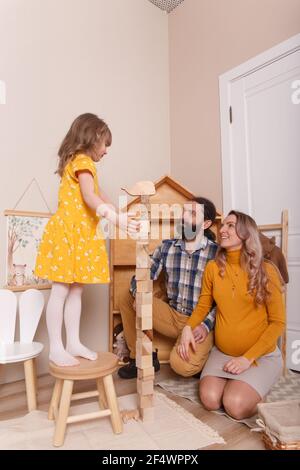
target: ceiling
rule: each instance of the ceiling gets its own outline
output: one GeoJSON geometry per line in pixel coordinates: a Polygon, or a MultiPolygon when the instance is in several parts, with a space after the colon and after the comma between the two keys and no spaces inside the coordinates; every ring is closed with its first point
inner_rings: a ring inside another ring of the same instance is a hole
{"type": "Polygon", "coordinates": [[[158,7],[162,10],[167,11],[165,12],[169,13],[174,9],[181,3],[185,0],[148,0],[152,3],[158,7]]]}

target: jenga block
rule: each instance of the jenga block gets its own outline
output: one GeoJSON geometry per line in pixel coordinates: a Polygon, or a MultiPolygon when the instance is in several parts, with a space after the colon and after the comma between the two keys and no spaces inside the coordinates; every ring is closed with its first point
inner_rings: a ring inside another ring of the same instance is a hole
{"type": "Polygon", "coordinates": [[[152,354],[153,347],[152,345],[152,341],[147,341],[139,339],[137,339],[136,344],[136,354],[139,355],[143,356],[144,355],[148,355],[152,354]]]}
{"type": "Polygon", "coordinates": [[[152,354],[150,355],[146,355],[142,356],[138,354],[136,356],[136,364],[138,368],[142,369],[146,368],[145,369],[152,367],[153,362],[152,358],[152,354]]]}
{"type": "Polygon", "coordinates": [[[140,220],[140,229],[138,235],[139,239],[147,239],[149,238],[150,226],[149,220],[140,220]]]}
{"type": "Polygon", "coordinates": [[[135,301],[136,299],[136,306],[139,305],[152,305],[153,301],[153,296],[152,292],[138,292],[137,291],[135,301]]]}
{"type": "Polygon", "coordinates": [[[155,221],[152,221],[151,219],[150,234],[149,238],[152,240],[159,240],[160,238],[160,224],[159,220],[155,221]]]}
{"type": "Polygon", "coordinates": [[[137,382],[137,392],[141,395],[149,395],[153,394],[154,390],[154,386],[153,379],[146,380],[138,379],[137,382]]]}
{"type": "Polygon", "coordinates": [[[154,421],[154,407],[150,407],[148,408],[141,408],[139,411],[141,420],[145,422],[150,422],[154,421]]]}
{"type": "Polygon", "coordinates": [[[147,238],[140,238],[139,237],[138,242],[140,246],[144,246],[147,250],[149,246],[150,236],[147,238]]]}
{"type": "Polygon", "coordinates": [[[145,316],[141,317],[136,316],[136,328],[140,330],[151,330],[153,326],[153,322],[152,315],[147,316],[143,315],[145,316]]]}
{"type": "MultiPolygon", "coordinates": [[[[149,191],[147,195],[143,194],[141,196],[141,204],[145,205],[146,206],[147,204],[150,205],[150,195],[153,195],[154,193],[149,191]]],[[[150,185],[149,186],[150,188],[150,185]]]]}
{"type": "Polygon", "coordinates": [[[138,369],[138,379],[149,380],[150,378],[153,379],[154,377],[154,368],[152,365],[152,367],[140,369],[138,369]]]}
{"type": "Polygon", "coordinates": [[[144,280],[146,281],[139,280],[136,284],[137,288],[137,292],[143,292],[148,293],[153,291],[153,281],[151,280],[144,280]]]}
{"type": "MultiPolygon", "coordinates": [[[[137,329],[136,332],[137,341],[139,338],[139,340],[143,340],[148,337],[146,335],[142,330],[137,329]]],[[[151,340],[149,339],[148,339],[149,341],[151,340]]]]}
{"type": "Polygon", "coordinates": [[[151,314],[152,316],[152,305],[150,304],[142,305],[144,304],[137,304],[136,307],[136,315],[139,317],[145,317],[143,316],[149,317],[151,314]]]}
{"type": "Polygon", "coordinates": [[[149,408],[153,407],[154,401],[153,393],[149,395],[138,395],[138,405],[140,409],[149,408]]]}
{"type": "Polygon", "coordinates": [[[146,281],[150,280],[150,270],[147,268],[137,268],[135,273],[136,281],[146,281]]]}
{"type": "Polygon", "coordinates": [[[136,331],[137,335],[136,333],[137,340],[136,338],[136,343],[143,344],[141,343],[150,344],[152,345],[152,341],[146,333],[141,330],[138,330],[136,331]]]}
{"type": "Polygon", "coordinates": [[[139,268],[150,268],[151,264],[151,262],[146,246],[141,243],[140,245],[139,240],[136,244],[136,267],[139,268]]]}

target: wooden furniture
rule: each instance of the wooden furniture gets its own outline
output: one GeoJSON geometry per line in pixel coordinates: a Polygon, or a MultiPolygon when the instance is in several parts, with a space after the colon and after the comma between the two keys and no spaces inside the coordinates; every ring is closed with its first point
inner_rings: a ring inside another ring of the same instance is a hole
{"type": "Polygon", "coordinates": [[[1,289],[0,292],[0,364],[7,365],[23,362],[24,366],[25,382],[26,388],[27,406],[29,412],[37,409],[37,389],[36,366],[36,357],[40,354],[43,349],[43,344],[33,341],[34,336],[44,307],[44,298],[41,292],[35,289],[29,289],[22,293],[19,298],[20,341],[14,341],[17,309],[17,299],[16,294],[9,290],[1,289]]]}
{"type": "Polygon", "coordinates": [[[49,363],[50,374],[56,378],[48,414],[48,420],[56,420],[53,446],[62,446],[64,442],[66,428],[67,424],[108,416],[110,416],[114,433],[118,434],[123,431],[123,425],[118,406],[113,380],[112,374],[118,367],[118,359],[114,354],[107,352],[99,352],[97,360],[91,361],[86,359],[78,358],[80,362],[79,366],[65,367],[60,367],[51,362],[49,363]],[[98,396],[100,411],[72,416],[68,416],[71,401],[83,399],[98,396]],[[73,394],[73,386],[75,381],[92,380],[96,380],[97,386],[97,390],[89,392],[79,393],[73,394]]]}

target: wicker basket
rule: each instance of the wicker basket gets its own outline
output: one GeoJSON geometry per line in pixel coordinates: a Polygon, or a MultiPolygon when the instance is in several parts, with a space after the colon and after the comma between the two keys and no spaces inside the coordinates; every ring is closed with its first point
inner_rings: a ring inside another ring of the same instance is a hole
{"type": "Polygon", "coordinates": [[[269,450],[300,450],[300,439],[298,442],[284,443],[278,440],[277,439],[275,444],[274,444],[266,433],[262,433],[262,439],[266,449],[269,450]]]}
{"type": "Polygon", "coordinates": [[[263,431],[262,438],[265,447],[270,450],[300,450],[300,400],[294,400],[292,401],[285,401],[270,403],[262,403],[258,405],[258,411],[259,417],[257,423],[263,431]]]}

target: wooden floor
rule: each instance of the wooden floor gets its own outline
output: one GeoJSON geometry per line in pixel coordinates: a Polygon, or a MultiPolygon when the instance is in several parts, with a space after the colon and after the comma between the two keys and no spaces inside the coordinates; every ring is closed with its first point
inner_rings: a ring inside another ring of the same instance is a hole
{"type": "MultiPolygon", "coordinates": [[[[158,390],[166,395],[202,421],[218,431],[226,442],[226,445],[214,445],[206,448],[210,450],[263,450],[264,448],[259,434],[251,432],[247,426],[235,422],[224,416],[220,416],[207,411],[199,404],[195,404],[184,398],[177,397],[157,387],[158,390]]],[[[0,385],[0,420],[4,420],[21,416],[27,413],[25,389],[24,381],[19,381],[10,384],[0,385]]],[[[53,385],[53,378],[47,374],[38,378],[39,394],[38,393],[39,409],[47,411],[48,407],[53,385]]],[[[136,392],[136,380],[123,380],[115,375],[115,384],[118,397],[119,396],[136,392]]],[[[174,375],[168,365],[162,365],[161,370],[155,377],[164,379],[174,375]]],[[[81,383],[77,382],[75,391],[87,391],[95,388],[95,384],[86,382],[81,383]]]]}

